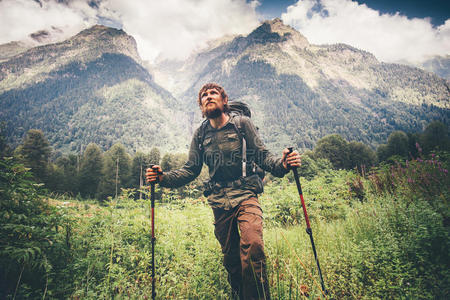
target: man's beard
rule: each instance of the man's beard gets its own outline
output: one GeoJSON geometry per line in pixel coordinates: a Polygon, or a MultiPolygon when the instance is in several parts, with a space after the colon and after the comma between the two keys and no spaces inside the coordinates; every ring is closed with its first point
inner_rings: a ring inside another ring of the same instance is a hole
{"type": "Polygon", "coordinates": [[[211,110],[206,109],[204,113],[205,117],[209,119],[214,119],[220,116],[223,112],[223,110],[219,107],[217,107],[211,110]]]}

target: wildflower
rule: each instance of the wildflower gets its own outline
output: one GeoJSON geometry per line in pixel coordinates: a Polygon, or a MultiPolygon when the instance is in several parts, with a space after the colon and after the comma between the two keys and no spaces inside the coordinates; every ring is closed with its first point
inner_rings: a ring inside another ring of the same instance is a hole
{"type": "Polygon", "coordinates": [[[416,147],[419,153],[423,152],[422,151],[422,148],[420,146],[418,142],[416,142],[416,147]]]}

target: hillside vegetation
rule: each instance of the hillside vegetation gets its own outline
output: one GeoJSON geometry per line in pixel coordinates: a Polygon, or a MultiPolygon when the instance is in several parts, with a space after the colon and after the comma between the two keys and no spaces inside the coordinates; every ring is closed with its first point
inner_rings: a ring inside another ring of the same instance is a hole
{"type": "Polygon", "coordinates": [[[166,150],[185,149],[187,130],[185,124],[188,118],[181,112],[174,112],[172,108],[179,106],[178,101],[168,92],[154,82],[151,76],[141,63],[134,39],[122,31],[102,26],[95,26],[61,43],[46,45],[34,48],[0,63],[0,120],[6,123],[6,135],[10,143],[16,147],[29,129],[38,128],[44,132],[54,149],[66,153],[84,150],[89,143],[95,143],[106,150],[119,141],[131,149],[148,150],[149,141],[166,150]]]}
{"type": "MultiPolygon", "coordinates": [[[[424,130],[425,126],[433,120],[438,120],[448,125],[450,121],[450,89],[447,81],[433,74],[407,66],[379,62],[372,54],[344,44],[326,45],[312,45],[298,32],[276,19],[264,23],[247,36],[239,36],[228,42],[194,56],[172,75],[175,78],[183,76],[184,67],[194,65],[197,71],[195,75],[191,75],[192,85],[183,91],[182,97],[183,102],[190,103],[189,112],[198,109],[192,99],[196,99],[196,93],[205,82],[213,81],[223,84],[231,99],[247,102],[254,113],[255,123],[260,127],[266,143],[272,150],[280,150],[286,145],[292,144],[304,150],[313,148],[319,139],[329,134],[338,134],[348,140],[356,140],[375,148],[386,139],[391,132],[398,130],[409,132],[418,132],[424,130]]],[[[174,87],[175,94],[180,92],[174,87]]]]}

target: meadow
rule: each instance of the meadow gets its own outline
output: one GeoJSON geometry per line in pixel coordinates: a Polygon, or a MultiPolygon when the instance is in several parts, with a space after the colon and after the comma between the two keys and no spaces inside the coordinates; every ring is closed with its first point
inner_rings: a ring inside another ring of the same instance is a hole
{"type": "MultiPolygon", "coordinates": [[[[449,193],[448,167],[441,161],[448,161],[445,153],[440,157],[435,155],[378,167],[368,171],[323,169],[313,178],[301,178],[312,229],[329,299],[446,299],[450,296],[449,217],[449,193]]],[[[135,200],[136,189],[126,189],[116,198],[109,197],[107,201],[79,200],[63,195],[51,195],[33,182],[27,169],[12,159],[6,159],[1,161],[1,229],[0,233],[1,299],[151,299],[151,248],[150,201],[146,199],[135,200]]],[[[219,245],[214,236],[213,215],[204,197],[192,198],[157,188],[161,195],[156,204],[156,275],[157,299],[228,299],[230,291],[219,245]]],[[[320,288],[320,283],[295,183],[290,174],[282,179],[268,177],[264,194],[259,198],[264,214],[264,236],[272,299],[325,298],[320,288]]]]}

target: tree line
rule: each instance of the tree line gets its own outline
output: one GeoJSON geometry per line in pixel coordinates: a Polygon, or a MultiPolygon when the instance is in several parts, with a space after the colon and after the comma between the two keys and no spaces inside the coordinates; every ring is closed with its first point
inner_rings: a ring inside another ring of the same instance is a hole
{"type": "MultiPolygon", "coordinates": [[[[3,135],[0,135],[0,150],[2,156],[13,156],[31,170],[36,181],[44,184],[49,191],[61,194],[68,193],[71,197],[104,199],[117,196],[123,188],[134,189],[136,197],[142,197],[140,189],[144,184],[145,168],[152,164],[160,164],[165,171],[181,167],[187,158],[186,154],[177,154],[167,153],[162,156],[159,148],[154,147],[148,152],[138,151],[131,155],[123,145],[119,143],[115,144],[105,151],[94,143],[90,143],[82,153],[63,155],[52,159],[52,150],[48,141],[41,130],[31,129],[27,133],[22,142],[16,149],[12,150],[7,144],[3,135]]],[[[399,159],[411,159],[435,151],[450,151],[450,141],[448,127],[441,122],[435,121],[428,125],[422,133],[406,133],[402,131],[395,131],[390,134],[385,144],[381,144],[374,150],[367,145],[360,142],[353,141],[349,142],[337,134],[328,135],[320,139],[313,150],[304,152],[302,166],[300,172],[305,178],[312,178],[317,174],[317,170],[324,168],[343,169],[357,169],[361,171],[383,162],[392,162],[399,159]]],[[[178,193],[199,196],[202,189],[202,181],[207,178],[204,171],[201,176],[189,186],[177,190],[178,193]],[[194,189],[196,195],[191,194],[194,189]]]]}
{"type": "Polygon", "coordinates": [[[434,151],[450,151],[450,140],[448,127],[440,121],[432,121],[423,132],[411,133],[406,133],[402,131],[394,131],[389,135],[385,144],[381,144],[374,150],[364,143],[353,141],[348,142],[338,134],[334,134],[326,136],[318,141],[313,151],[305,153],[314,159],[325,159],[329,161],[334,169],[353,169],[357,168],[361,172],[363,167],[367,169],[373,166],[382,163],[393,163],[399,160],[409,160],[414,159],[422,155],[427,155],[434,151]]]}
{"type": "Polygon", "coordinates": [[[52,160],[52,150],[48,141],[41,130],[31,129],[26,134],[21,144],[14,150],[10,149],[2,137],[0,144],[2,151],[2,156],[13,156],[31,170],[35,181],[44,184],[49,191],[59,193],[66,193],[75,197],[105,199],[109,196],[116,196],[122,188],[134,188],[138,190],[143,183],[142,178],[146,167],[150,164],[159,164],[161,160],[159,148],[154,147],[147,153],[137,151],[132,157],[121,143],[115,144],[104,152],[96,143],[90,143],[82,153],[62,155],[52,160]]]}

